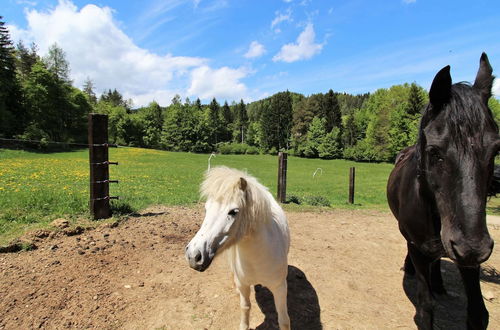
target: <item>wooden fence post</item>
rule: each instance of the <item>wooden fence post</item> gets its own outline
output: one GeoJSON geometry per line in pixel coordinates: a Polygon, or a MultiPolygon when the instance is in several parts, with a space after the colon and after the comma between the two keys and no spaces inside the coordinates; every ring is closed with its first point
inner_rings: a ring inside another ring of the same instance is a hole
{"type": "Polygon", "coordinates": [[[108,119],[107,115],[91,113],[88,116],[88,140],[89,148],[90,170],[90,210],[91,214],[94,219],[102,219],[111,217],[109,190],[109,171],[108,148],[108,119]]]}
{"type": "Polygon", "coordinates": [[[278,165],[278,189],[277,196],[278,202],[283,203],[287,202],[286,201],[286,195],[287,173],[287,153],[281,152],[279,152],[278,157],[279,164],[278,165]]]}
{"type": "Polygon", "coordinates": [[[355,167],[351,167],[350,169],[349,182],[349,202],[350,204],[354,204],[354,200],[355,184],[355,167]]]}

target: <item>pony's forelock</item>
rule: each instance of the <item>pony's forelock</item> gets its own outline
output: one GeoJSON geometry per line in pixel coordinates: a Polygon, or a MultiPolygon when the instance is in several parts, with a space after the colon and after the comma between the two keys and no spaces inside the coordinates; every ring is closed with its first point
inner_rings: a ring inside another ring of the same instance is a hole
{"type": "Polygon", "coordinates": [[[238,226],[238,236],[243,236],[256,227],[259,223],[271,220],[272,215],[270,198],[273,198],[269,193],[267,188],[258,182],[257,179],[241,171],[223,166],[219,166],[213,168],[206,172],[204,180],[200,187],[200,191],[202,198],[216,201],[222,204],[236,204],[240,210],[240,223],[238,226]],[[244,192],[240,187],[241,178],[247,182],[244,192]]]}

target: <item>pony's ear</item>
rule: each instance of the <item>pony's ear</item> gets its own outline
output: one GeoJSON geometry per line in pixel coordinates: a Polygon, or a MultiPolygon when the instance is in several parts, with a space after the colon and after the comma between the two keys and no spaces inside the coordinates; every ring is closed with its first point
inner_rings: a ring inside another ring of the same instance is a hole
{"type": "Polygon", "coordinates": [[[450,66],[448,65],[441,69],[436,75],[433,81],[430,89],[429,94],[430,103],[437,108],[449,101],[451,94],[451,87],[452,81],[450,73],[450,66]]]}
{"type": "Polygon", "coordinates": [[[483,102],[487,103],[489,98],[491,97],[491,92],[494,76],[493,78],[492,71],[493,71],[488,59],[487,55],[483,52],[480,59],[480,66],[474,83],[473,88],[478,91],[482,98],[483,102]]]}
{"type": "Polygon", "coordinates": [[[242,191],[246,191],[247,185],[247,181],[243,178],[241,176],[240,180],[240,184],[239,182],[240,188],[242,191]]]}

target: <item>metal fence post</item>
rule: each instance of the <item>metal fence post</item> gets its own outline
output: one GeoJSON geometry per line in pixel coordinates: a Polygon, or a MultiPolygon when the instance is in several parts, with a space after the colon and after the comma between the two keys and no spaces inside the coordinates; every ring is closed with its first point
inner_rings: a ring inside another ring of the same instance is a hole
{"type": "Polygon", "coordinates": [[[286,201],[286,195],[287,173],[287,153],[281,152],[279,152],[278,157],[278,187],[277,196],[278,202],[283,203],[287,202],[286,201]]]}

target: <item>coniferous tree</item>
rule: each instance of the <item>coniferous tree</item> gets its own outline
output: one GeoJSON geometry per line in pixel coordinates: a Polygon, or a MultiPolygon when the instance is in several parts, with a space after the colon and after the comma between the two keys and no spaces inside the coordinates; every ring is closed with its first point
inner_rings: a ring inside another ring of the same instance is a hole
{"type": "Polygon", "coordinates": [[[16,65],[18,73],[21,79],[26,79],[35,63],[40,60],[40,59],[37,53],[37,48],[36,44],[32,43],[30,49],[27,48],[22,41],[19,41],[16,47],[16,53],[17,63],[16,65]]]}
{"type": "Polygon", "coordinates": [[[292,99],[289,91],[278,93],[272,96],[270,104],[268,108],[264,110],[261,116],[262,140],[263,147],[268,150],[274,148],[278,151],[284,148],[289,148],[289,140],[291,132],[292,120],[292,99]]]}
{"type": "Polygon", "coordinates": [[[89,78],[87,78],[83,86],[83,91],[87,97],[89,101],[89,103],[93,105],[94,107],[97,103],[97,99],[96,95],[94,91],[94,86],[93,81],[89,78]]]}
{"type": "Polygon", "coordinates": [[[216,99],[214,97],[208,108],[208,125],[210,132],[210,136],[209,143],[214,146],[221,141],[221,135],[222,127],[221,122],[220,107],[216,99]]]}
{"type": "Polygon", "coordinates": [[[420,114],[424,105],[424,99],[421,91],[419,87],[416,83],[412,83],[409,90],[408,104],[406,110],[406,111],[409,115],[414,116],[420,114]]]}
{"type": "Polygon", "coordinates": [[[238,131],[238,134],[241,138],[241,143],[244,143],[244,139],[248,125],[248,117],[247,113],[246,106],[243,100],[241,99],[239,104],[236,107],[236,123],[238,131]]]}
{"type": "Polygon", "coordinates": [[[27,119],[20,103],[21,93],[19,82],[16,76],[14,49],[8,30],[0,15],[0,136],[10,137],[23,131],[26,123],[27,119]]]}
{"type": "Polygon", "coordinates": [[[66,58],[66,55],[63,49],[58,46],[55,42],[49,49],[48,53],[44,60],[48,70],[54,74],[58,79],[69,84],[71,81],[69,76],[70,72],[69,64],[66,58]]]}
{"type": "Polygon", "coordinates": [[[325,113],[326,124],[325,128],[328,133],[335,127],[341,128],[342,124],[342,116],[341,111],[337,97],[331,88],[324,98],[324,104],[326,115],[325,113]]]}

